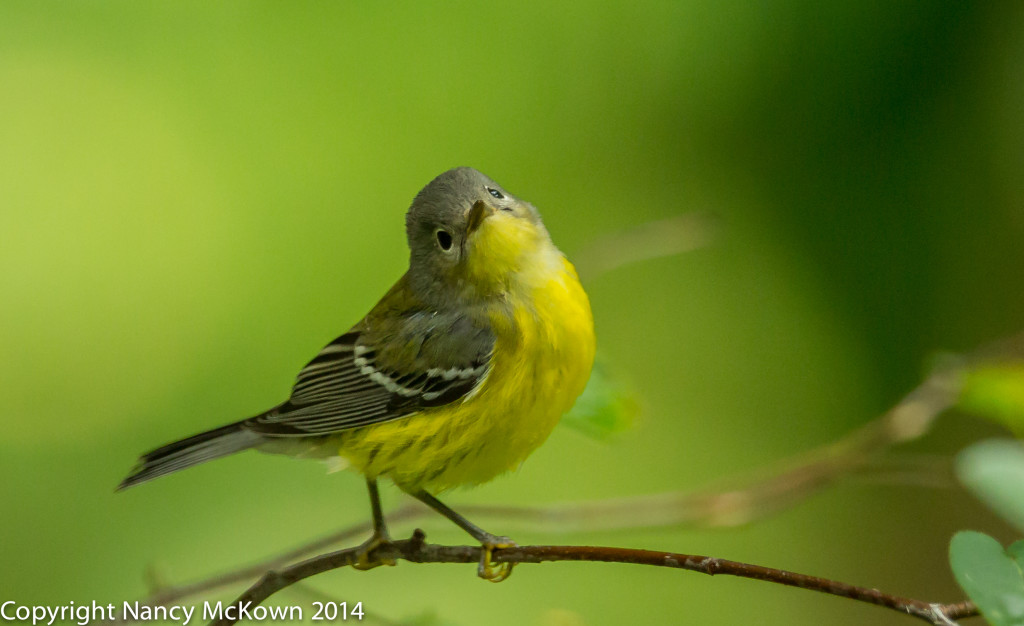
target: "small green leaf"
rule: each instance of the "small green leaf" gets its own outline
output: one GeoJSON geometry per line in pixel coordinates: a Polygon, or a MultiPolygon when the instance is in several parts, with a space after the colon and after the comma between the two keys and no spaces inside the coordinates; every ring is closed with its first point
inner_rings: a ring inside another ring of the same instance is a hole
{"type": "Polygon", "coordinates": [[[638,403],[635,395],[625,383],[613,377],[607,365],[599,356],[595,363],[587,385],[571,410],[562,418],[562,422],[598,440],[606,440],[613,435],[630,427],[638,411],[638,403]]]}
{"type": "Polygon", "coordinates": [[[1021,553],[1020,541],[1006,550],[994,539],[982,533],[971,531],[961,531],[954,536],[950,544],[950,564],[957,582],[974,602],[987,620],[995,626],[1024,625],[1024,578],[1018,558],[1021,553]]]}
{"type": "Polygon", "coordinates": [[[967,373],[959,402],[959,408],[1006,426],[1017,436],[1024,437],[1024,362],[1013,362],[979,367],[967,373]]]}
{"type": "Polygon", "coordinates": [[[1006,548],[1006,553],[1020,565],[1024,564],[1024,540],[1018,540],[1006,548]]]}
{"type": "Polygon", "coordinates": [[[977,443],[960,452],[956,460],[956,472],[959,480],[983,502],[1024,533],[1024,448],[1019,441],[1011,440],[991,440],[977,443]]]}

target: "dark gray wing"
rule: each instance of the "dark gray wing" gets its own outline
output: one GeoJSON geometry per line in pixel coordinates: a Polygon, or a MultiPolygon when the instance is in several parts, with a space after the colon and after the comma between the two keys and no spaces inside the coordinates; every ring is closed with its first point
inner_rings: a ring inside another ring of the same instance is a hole
{"type": "Polygon", "coordinates": [[[490,329],[475,324],[463,315],[417,312],[394,321],[375,324],[366,322],[327,345],[299,374],[288,401],[265,414],[247,420],[245,428],[267,436],[320,436],[399,418],[426,408],[442,406],[459,400],[481,383],[488,370],[494,338],[490,329]]]}

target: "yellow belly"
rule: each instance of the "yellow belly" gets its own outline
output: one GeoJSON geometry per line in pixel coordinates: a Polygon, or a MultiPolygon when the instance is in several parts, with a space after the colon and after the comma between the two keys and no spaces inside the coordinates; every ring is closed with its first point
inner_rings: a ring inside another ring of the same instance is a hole
{"type": "Polygon", "coordinates": [[[479,387],[460,402],[338,435],[339,451],[354,468],[371,477],[387,476],[404,489],[438,491],[457,486],[479,484],[515,468],[546,439],[562,415],[572,406],[588,380],[594,357],[593,322],[588,300],[570,263],[559,256],[560,269],[522,295],[520,301],[512,301],[513,319],[496,311],[492,319],[496,339],[490,371],[479,387]]]}

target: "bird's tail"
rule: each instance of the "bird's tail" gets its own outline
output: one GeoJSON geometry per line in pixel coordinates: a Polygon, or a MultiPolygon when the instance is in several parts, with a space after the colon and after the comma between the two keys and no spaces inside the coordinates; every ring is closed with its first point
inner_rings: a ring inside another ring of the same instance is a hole
{"type": "Polygon", "coordinates": [[[121,482],[117,489],[121,490],[188,467],[254,447],[261,442],[261,436],[244,428],[243,422],[237,422],[165,445],[142,456],[133,472],[121,482]]]}

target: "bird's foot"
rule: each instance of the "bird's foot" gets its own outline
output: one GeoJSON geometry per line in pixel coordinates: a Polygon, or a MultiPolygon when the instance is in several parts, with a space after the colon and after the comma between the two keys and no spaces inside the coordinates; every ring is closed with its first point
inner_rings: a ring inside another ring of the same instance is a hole
{"type": "Polygon", "coordinates": [[[511,575],[514,564],[509,562],[496,563],[492,561],[494,550],[506,548],[517,547],[517,544],[508,537],[488,535],[482,543],[482,553],[478,568],[478,576],[484,579],[495,583],[504,581],[511,575]]]}
{"type": "Polygon", "coordinates": [[[375,531],[372,536],[358,547],[355,554],[355,561],[352,565],[353,568],[359,570],[369,570],[381,565],[396,566],[396,560],[391,557],[382,558],[379,554],[375,554],[378,549],[391,544],[391,540],[387,532],[375,531]]]}

